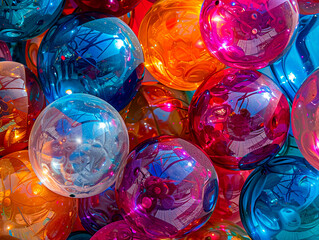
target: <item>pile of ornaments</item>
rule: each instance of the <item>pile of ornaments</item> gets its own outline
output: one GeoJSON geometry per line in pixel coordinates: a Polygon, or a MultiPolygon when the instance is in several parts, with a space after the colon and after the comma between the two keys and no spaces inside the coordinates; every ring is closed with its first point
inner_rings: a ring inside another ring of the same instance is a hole
{"type": "Polygon", "coordinates": [[[169,239],[200,240],[284,240],[319,239],[319,117],[319,22],[316,15],[319,11],[319,0],[311,0],[158,0],[2,0],[0,7],[0,240],[77,240],[152,240],[169,239]]]}

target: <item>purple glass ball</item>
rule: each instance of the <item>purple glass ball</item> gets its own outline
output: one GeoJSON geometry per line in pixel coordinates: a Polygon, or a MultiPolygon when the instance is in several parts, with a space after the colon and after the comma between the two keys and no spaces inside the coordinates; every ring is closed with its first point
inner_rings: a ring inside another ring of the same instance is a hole
{"type": "Polygon", "coordinates": [[[259,72],[252,70],[242,70],[230,68],[215,74],[201,85],[195,93],[189,108],[189,113],[190,129],[192,137],[203,149],[211,158],[213,162],[225,168],[233,170],[245,170],[254,168],[277,154],[285,142],[287,135],[290,121],[288,101],[273,81],[265,75],[259,72]]]}
{"type": "Polygon", "coordinates": [[[208,220],[215,206],[218,193],[218,184],[216,172],[208,156],[199,148],[191,143],[180,138],[169,136],[163,136],[150,139],[137,146],[128,156],[126,165],[124,165],[116,183],[116,197],[119,208],[123,210],[125,219],[129,223],[131,227],[137,231],[145,233],[150,238],[179,238],[198,228],[208,220]]]}
{"type": "Polygon", "coordinates": [[[79,199],[79,206],[78,211],[82,226],[90,233],[93,235],[100,229],[109,224],[115,221],[121,220],[123,219],[118,208],[115,197],[114,185],[99,194],[88,198],[83,198],[79,199]]]}

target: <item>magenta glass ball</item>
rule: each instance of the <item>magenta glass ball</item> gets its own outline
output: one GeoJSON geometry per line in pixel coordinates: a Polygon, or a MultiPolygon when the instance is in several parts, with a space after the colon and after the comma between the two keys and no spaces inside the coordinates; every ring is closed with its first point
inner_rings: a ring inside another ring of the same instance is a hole
{"type": "Polygon", "coordinates": [[[296,95],[293,102],[292,109],[292,128],[295,139],[300,151],[309,163],[319,170],[319,68],[307,78],[301,86],[296,95]]]}
{"type": "Polygon", "coordinates": [[[209,51],[215,55],[221,62],[231,67],[247,69],[260,69],[274,62],[283,55],[284,51],[292,42],[295,36],[295,31],[298,24],[299,16],[298,6],[296,2],[292,0],[266,0],[262,1],[250,0],[205,0],[202,6],[200,18],[200,28],[204,42],[209,51]]]}
{"type": "Polygon", "coordinates": [[[218,184],[216,172],[208,156],[199,148],[191,143],[180,138],[169,136],[161,136],[159,137],[150,139],[137,146],[128,156],[126,165],[124,165],[116,183],[116,197],[119,208],[123,210],[125,219],[133,229],[146,235],[148,239],[171,238],[179,238],[198,228],[208,220],[216,204],[218,192],[218,184]]]}
{"type": "Polygon", "coordinates": [[[283,145],[286,139],[290,123],[289,106],[287,99],[272,80],[258,71],[252,70],[242,70],[230,68],[215,74],[201,85],[195,93],[189,108],[189,118],[192,138],[201,146],[211,158],[213,162],[225,168],[235,170],[241,170],[251,169],[263,163],[267,160],[275,156],[283,145]]]}

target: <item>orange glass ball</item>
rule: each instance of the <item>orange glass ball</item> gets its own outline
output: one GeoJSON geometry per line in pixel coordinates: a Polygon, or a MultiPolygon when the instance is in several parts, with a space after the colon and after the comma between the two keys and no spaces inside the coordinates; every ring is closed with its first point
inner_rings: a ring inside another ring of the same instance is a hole
{"type": "Polygon", "coordinates": [[[199,22],[199,18],[201,7],[203,0],[197,0],[193,1],[185,0],[166,0],[164,1],[159,1],[153,4],[141,23],[138,36],[142,46],[145,58],[145,66],[156,79],[165,85],[175,89],[188,91],[197,89],[201,83],[210,75],[226,67],[221,63],[206,50],[200,31],[199,22]]]}
{"type": "Polygon", "coordinates": [[[244,229],[233,223],[228,221],[221,221],[219,222],[215,222],[213,223],[209,222],[207,223],[201,228],[197,231],[190,234],[186,237],[185,236],[184,240],[251,240],[250,238],[244,230],[244,229]]]}
{"type": "Polygon", "coordinates": [[[130,150],[131,150],[140,143],[149,138],[164,135],[172,135],[186,139],[189,139],[189,132],[188,109],[189,102],[186,93],[181,91],[169,88],[159,83],[154,83],[150,82],[148,83],[143,83],[138,92],[131,102],[121,111],[121,115],[125,123],[128,130],[130,143],[130,150]]]}
{"type": "Polygon", "coordinates": [[[71,232],[76,217],[77,209],[76,200],[71,198],[67,198],[56,194],[47,189],[36,176],[29,161],[28,151],[18,151],[10,154],[0,159],[0,239],[5,236],[12,236],[22,240],[65,240],[71,232]]]}
{"type": "Polygon", "coordinates": [[[12,152],[22,150],[28,146],[28,140],[30,132],[36,118],[44,107],[45,103],[43,92],[35,75],[26,67],[20,63],[5,61],[0,63],[0,157],[12,152]]]}

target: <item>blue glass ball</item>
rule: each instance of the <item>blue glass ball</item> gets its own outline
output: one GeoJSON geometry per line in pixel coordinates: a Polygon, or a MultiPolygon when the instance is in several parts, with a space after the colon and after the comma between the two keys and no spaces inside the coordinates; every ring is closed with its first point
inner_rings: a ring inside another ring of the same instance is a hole
{"type": "Polygon", "coordinates": [[[288,98],[292,102],[298,90],[307,77],[319,66],[319,44],[317,44],[319,36],[319,20],[317,15],[301,15],[300,22],[298,28],[297,35],[296,39],[288,53],[284,55],[284,57],[275,63],[271,67],[272,71],[276,78],[274,79],[282,89],[284,93],[288,98]]]}
{"type": "Polygon", "coordinates": [[[7,41],[13,41],[29,39],[39,35],[46,31],[48,28],[52,26],[61,14],[64,6],[65,0],[18,0],[5,0],[0,2],[0,40],[7,41]]]}
{"type": "Polygon", "coordinates": [[[292,156],[285,156],[272,159],[264,165],[257,168],[251,174],[246,181],[242,190],[240,198],[240,210],[242,222],[247,232],[253,240],[280,240],[319,239],[319,172],[315,169],[303,158],[292,156]]]}
{"type": "Polygon", "coordinates": [[[46,107],[38,117],[30,133],[29,148],[29,155],[31,164],[37,176],[45,186],[55,193],[65,196],[81,198],[88,197],[99,194],[114,184],[116,178],[120,171],[120,166],[128,154],[129,148],[129,144],[128,133],[124,122],[118,112],[109,104],[101,99],[91,95],[85,94],[71,94],[55,101],[46,107]]]}
{"type": "Polygon", "coordinates": [[[86,93],[94,95],[103,99],[119,110],[125,107],[135,95],[139,87],[144,74],[144,58],[141,46],[136,36],[127,24],[118,18],[95,12],[70,15],[61,19],[56,25],[51,28],[45,36],[40,46],[38,54],[38,68],[39,78],[48,101],[51,102],[65,95],[73,93],[86,93]]]}

